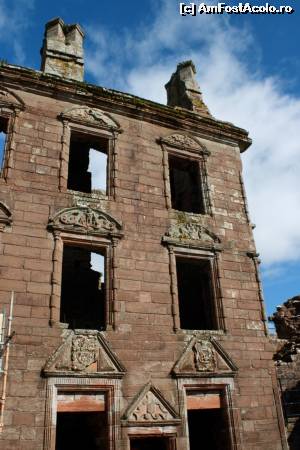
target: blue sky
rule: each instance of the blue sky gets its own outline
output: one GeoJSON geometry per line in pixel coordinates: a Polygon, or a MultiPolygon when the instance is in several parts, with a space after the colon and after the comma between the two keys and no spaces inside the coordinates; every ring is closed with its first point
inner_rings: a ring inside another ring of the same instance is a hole
{"type": "MultiPolygon", "coordinates": [[[[85,30],[86,81],[128,92],[163,103],[166,101],[164,86],[179,61],[193,58],[198,69],[198,79],[206,102],[215,117],[232,122],[249,130],[254,144],[243,157],[245,182],[252,221],[256,223],[255,236],[258,250],[261,254],[263,282],[268,314],[273,312],[277,304],[300,292],[299,274],[300,268],[300,188],[299,180],[300,166],[300,55],[299,51],[300,33],[300,4],[294,0],[273,0],[275,5],[290,4],[296,11],[291,15],[265,16],[199,15],[195,17],[180,17],[179,12],[179,2],[174,0],[112,1],[71,0],[44,2],[36,0],[0,0],[0,58],[12,63],[39,69],[40,61],[39,51],[42,43],[44,24],[52,18],[59,16],[67,23],[79,22],[85,30]]],[[[231,6],[237,2],[230,1],[231,6]]]]}

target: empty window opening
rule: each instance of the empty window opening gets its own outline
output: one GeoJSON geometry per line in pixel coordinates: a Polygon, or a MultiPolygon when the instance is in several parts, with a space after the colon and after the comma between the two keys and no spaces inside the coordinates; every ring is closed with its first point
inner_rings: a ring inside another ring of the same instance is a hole
{"type": "Polygon", "coordinates": [[[106,194],[107,194],[107,166],[108,144],[108,140],[101,137],[89,136],[83,133],[71,132],[69,155],[68,177],[68,181],[67,185],[68,189],[89,193],[93,190],[99,190],[106,194]]]}
{"type": "Polygon", "coordinates": [[[105,254],[93,252],[85,247],[80,247],[64,245],[63,254],[62,279],[61,290],[61,301],[60,318],[61,322],[68,323],[70,328],[75,329],[95,329],[100,330],[105,328],[106,285],[105,268],[105,254]]]}
{"type": "Polygon", "coordinates": [[[166,438],[158,437],[146,437],[144,438],[135,438],[130,440],[130,450],[170,450],[174,448],[171,446],[170,439],[166,438]]]}
{"type": "Polygon", "coordinates": [[[208,330],[217,329],[217,324],[215,310],[215,305],[213,292],[211,266],[209,260],[202,259],[186,258],[176,257],[178,293],[180,324],[181,329],[196,330],[208,330]]]}
{"type": "Polygon", "coordinates": [[[205,212],[204,209],[203,194],[202,194],[200,173],[199,162],[171,155],[169,155],[169,170],[171,193],[171,200],[172,208],[181,211],[203,214],[205,212]]]}
{"type": "Polygon", "coordinates": [[[8,129],[8,119],[6,118],[0,117],[0,165],[1,163],[0,169],[2,170],[4,164],[5,152],[5,146],[7,137],[8,129]]]}
{"type": "Polygon", "coordinates": [[[85,449],[92,450],[108,450],[107,416],[105,412],[57,412],[56,437],[56,445],[55,450],[81,450],[85,449]]]}
{"type": "Polygon", "coordinates": [[[187,396],[187,413],[190,450],[198,450],[201,441],[201,448],[208,450],[227,450],[231,449],[230,442],[228,420],[226,408],[222,407],[221,397],[220,392],[212,391],[200,393],[194,392],[187,396]]]}

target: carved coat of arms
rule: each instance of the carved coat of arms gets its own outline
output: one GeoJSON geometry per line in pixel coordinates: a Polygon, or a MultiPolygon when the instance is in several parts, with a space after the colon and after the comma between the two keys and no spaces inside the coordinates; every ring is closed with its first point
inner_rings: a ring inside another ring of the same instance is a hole
{"type": "Polygon", "coordinates": [[[97,357],[98,343],[96,336],[91,336],[79,335],[73,338],[72,345],[72,353],[71,355],[73,370],[83,370],[89,366],[96,361],[97,357]]]}

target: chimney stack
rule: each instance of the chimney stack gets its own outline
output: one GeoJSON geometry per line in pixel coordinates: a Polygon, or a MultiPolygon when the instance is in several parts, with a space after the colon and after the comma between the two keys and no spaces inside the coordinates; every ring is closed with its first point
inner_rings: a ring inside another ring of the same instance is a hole
{"type": "Polygon", "coordinates": [[[41,66],[41,70],[46,73],[52,74],[79,81],[83,81],[84,68],[83,55],[83,42],[84,34],[81,28],[78,24],[66,25],[61,18],[57,18],[50,21],[46,24],[43,45],[41,52],[42,59],[41,66]]]}
{"type": "Polygon", "coordinates": [[[177,65],[176,72],[172,74],[170,81],[165,86],[167,93],[167,102],[168,106],[179,107],[187,109],[198,113],[204,115],[210,116],[210,113],[207,107],[203,101],[200,89],[195,77],[196,71],[195,64],[191,61],[185,61],[177,65]]]}

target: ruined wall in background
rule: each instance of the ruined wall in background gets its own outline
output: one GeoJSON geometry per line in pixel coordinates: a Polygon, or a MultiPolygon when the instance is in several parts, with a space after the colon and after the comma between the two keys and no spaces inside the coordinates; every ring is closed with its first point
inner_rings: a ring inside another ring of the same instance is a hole
{"type": "Polygon", "coordinates": [[[285,417],[289,444],[291,450],[295,450],[300,448],[300,295],[286,301],[283,305],[278,307],[276,312],[271,318],[275,324],[278,337],[281,341],[278,341],[278,349],[275,355],[277,373],[279,384],[281,389],[283,409],[285,417]]]}

